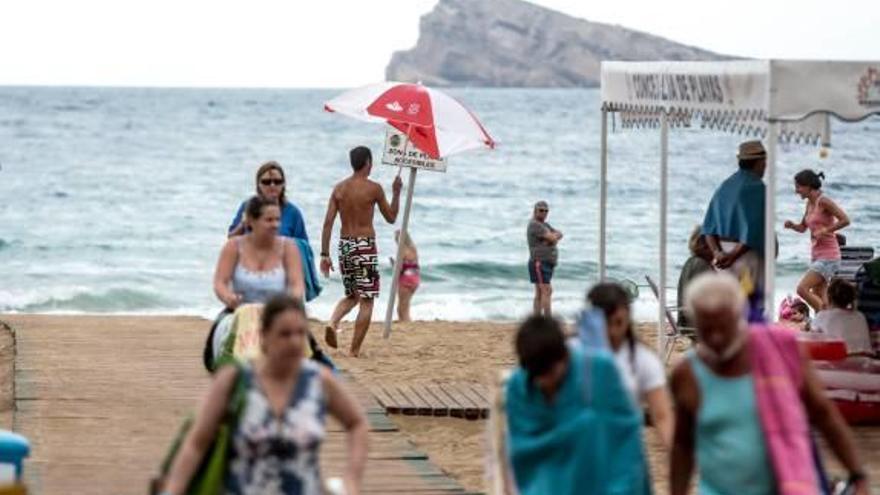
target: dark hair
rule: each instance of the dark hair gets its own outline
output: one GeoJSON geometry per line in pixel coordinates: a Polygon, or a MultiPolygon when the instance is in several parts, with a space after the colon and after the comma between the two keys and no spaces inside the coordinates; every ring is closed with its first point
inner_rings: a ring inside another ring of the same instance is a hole
{"type": "Polygon", "coordinates": [[[810,308],[803,300],[798,300],[791,304],[791,309],[798,312],[803,314],[808,317],[810,316],[810,308]]]}
{"type": "Polygon", "coordinates": [[[266,207],[271,206],[280,206],[277,204],[259,195],[256,195],[249,199],[246,205],[245,211],[248,219],[253,220],[259,219],[262,215],[266,207]]]}
{"type": "Polygon", "coordinates": [[[821,189],[823,180],[825,179],[825,175],[821,172],[817,173],[811,169],[803,169],[794,176],[795,183],[798,185],[808,187],[815,190],[821,189]]]}
{"type": "Polygon", "coordinates": [[[278,316],[289,310],[297,312],[306,318],[307,316],[304,304],[301,299],[293,297],[287,294],[279,294],[270,298],[264,305],[261,320],[261,333],[265,334],[272,325],[278,316]]]}
{"type": "MultiPolygon", "coordinates": [[[[615,312],[621,308],[630,309],[630,294],[619,284],[608,282],[602,282],[593,286],[589,291],[587,295],[588,302],[594,307],[602,310],[607,322],[615,312]]],[[[630,357],[634,364],[636,338],[631,320],[630,319],[625,337],[630,350],[630,357]]]]}
{"type": "Polygon", "coordinates": [[[349,154],[351,166],[353,170],[358,171],[365,167],[367,163],[372,161],[372,155],[370,149],[364,146],[359,146],[350,150],[349,154]]]}
{"type": "Polygon", "coordinates": [[[838,308],[845,309],[851,308],[857,297],[857,291],[854,285],[841,278],[834,278],[830,283],[827,290],[827,296],[832,305],[838,308]]]}
{"type": "MultiPolygon", "coordinates": [[[[257,171],[255,176],[256,190],[257,195],[261,195],[260,188],[260,178],[267,172],[273,170],[278,171],[282,179],[286,180],[284,171],[280,164],[276,161],[268,161],[261,165],[257,171]]],[[[278,202],[280,207],[283,207],[286,201],[285,190],[286,192],[286,184],[282,189],[278,202]]]]}
{"type": "Polygon", "coordinates": [[[563,360],[569,355],[565,342],[565,338],[560,323],[552,317],[540,316],[535,315],[530,317],[520,324],[515,341],[515,347],[521,367],[526,370],[530,380],[543,375],[552,369],[554,365],[563,360]]]}
{"type": "Polygon", "coordinates": [[[749,170],[754,170],[758,163],[762,161],[762,160],[766,160],[766,157],[762,157],[758,158],[739,159],[738,164],[739,162],[739,168],[749,170]]]}

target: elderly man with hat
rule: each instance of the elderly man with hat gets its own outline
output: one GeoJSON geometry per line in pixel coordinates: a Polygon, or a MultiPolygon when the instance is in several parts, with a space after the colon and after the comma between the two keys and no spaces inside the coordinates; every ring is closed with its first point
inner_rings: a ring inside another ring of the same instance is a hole
{"type": "Polygon", "coordinates": [[[731,272],[739,281],[750,303],[750,318],[755,319],[760,318],[763,312],[764,262],[764,244],[765,185],[762,180],[767,165],[765,148],[760,141],[748,141],[740,144],[738,153],[739,169],[724,181],[714,193],[706,212],[702,227],[702,233],[712,253],[714,268],[731,272]]]}
{"type": "Polygon", "coordinates": [[[561,232],[553,228],[546,220],[549,213],[549,204],[545,201],[538,201],[534,207],[533,216],[527,227],[527,239],[530,255],[528,267],[531,282],[535,287],[533,307],[534,314],[538,315],[551,316],[552,278],[558,259],[557,243],[564,237],[561,232]]]}

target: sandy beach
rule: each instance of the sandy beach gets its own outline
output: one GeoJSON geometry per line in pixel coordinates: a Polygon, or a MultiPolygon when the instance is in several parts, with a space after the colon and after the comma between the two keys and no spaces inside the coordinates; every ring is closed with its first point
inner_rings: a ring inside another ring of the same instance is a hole
{"type": "MultiPolygon", "coordinates": [[[[133,403],[108,405],[86,401],[78,412],[106,416],[120,425],[105,430],[106,442],[88,443],[68,454],[65,461],[69,470],[108,456],[108,448],[123,448],[118,454],[134,465],[129,470],[153,471],[173,432],[180,414],[196,403],[206,383],[198,361],[208,322],[197,318],[181,317],[87,317],[0,315],[0,319],[20,332],[71,332],[70,339],[78,332],[85,338],[101,338],[104,342],[95,342],[94,373],[109,373],[114,365],[142,374],[137,386],[152,387],[158,381],[164,384],[158,392],[163,399],[154,403],[138,402],[138,390],[128,390],[125,394],[133,403]],[[131,354],[139,343],[129,330],[114,343],[114,331],[122,328],[130,329],[143,335],[144,352],[131,354]],[[161,370],[149,363],[162,359],[174,365],[161,370]],[[136,446],[122,438],[130,435],[138,440],[136,446]],[[161,339],[161,346],[153,347],[150,339],[161,339]],[[118,355],[108,355],[107,349],[119,348],[118,355]]],[[[342,351],[331,351],[332,358],[355,379],[360,388],[377,383],[411,383],[461,381],[490,383],[493,375],[514,362],[511,342],[514,325],[499,323],[461,323],[436,321],[396,325],[390,340],[383,340],[380,324],[373,325],[364,347],[365,355],[359,359],[347,358],[342,351]]],[[[392,416],[394,423],[437,465],[470,491],[485,491],[483,475],[486,452],[485,420],[392,416]]],[[[0,331],[0,371],[4,379],[0,394],[0,417],[6,425],[11,425],[13,341],[10,331],[0,331]]],[[[30,469],[43,473],[52,473],[52,453],[43,449],[64,447],[65,441],[77,438],[76,431],[52,430],[53,438],[37,438],[36,459],[30,469]]],[[[873,479],[880,479],[880,428],[863,428],[856,431],[862,453],[867,458],[873,479]]],[[[657,493],[666,493],[666,454],[655,440],[653,431],[648,427],[646,435],[657,493]]],[[[59,359],[37,349],[23,349],[26,354],[17,358],[20,367],[29,356],[59,359]]],[[[67,387],[90,396],[98,393],[86,383],[67,383],[67,387]]],[[[344,325],[340,340],[341,347],[347,346],[351,335],[350,325],[344,325]]],[[[639,331],[648,343],[652,340],[652,325],[639,325],[639,331]]],[[[115,476],[125,478],[127,471],[105,474],[101,479],[111,485],[115,476]]],[[[78,362],[57,365],[72,369],[90,361],[87,356],[81,356],[78,362]]],[[[69,400],[62,397],[44,397],[47,402],[69,400]]],[[[314,332],[319,336],[320,322],[314,322],[314,332]]],[[[41,423],[28,423],[28,428],[39,428],[41,423]]],[[[17,418],[16,427],[27,426],[17,418]]]]}

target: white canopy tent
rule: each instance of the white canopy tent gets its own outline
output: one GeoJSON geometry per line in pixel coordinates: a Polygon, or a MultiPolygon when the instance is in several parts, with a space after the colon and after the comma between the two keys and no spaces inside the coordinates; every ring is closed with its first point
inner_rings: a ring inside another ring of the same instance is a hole
{"type": "MultiPolygon", "coordinates": [[[[601,68],[601,101],[602,109],[599,238],[599,279],[606,278],[606,236],[608,113],[618,113],[623,127],[659,127],[661,143],[660,169],[659,282],[659,322],[661,330],[665,318],[667,275],[667,236],[668,127],[690,126],[695,123],[703,127],[763,138],[768,152],[766,174],[765,253],[774,253],[776,212],[775,206],[777,141],[830,145],[830,115],[847,122],[856,122],[880,113],[880,61],[856,62],[757,60],[720,62],[603,62],[601,68]]],[[[773,313],[776,261],[774,256],[765,256],[765,309],[773,313]]],[[[665,332],[660,331],[658,342],[662,349],[665,332]]]]}

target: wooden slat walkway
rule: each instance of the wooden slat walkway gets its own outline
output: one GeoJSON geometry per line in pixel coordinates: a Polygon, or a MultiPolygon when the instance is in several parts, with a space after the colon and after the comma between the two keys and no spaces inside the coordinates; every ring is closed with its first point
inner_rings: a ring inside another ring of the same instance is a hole
{"type": "Polygon", "coordinates": [[[447,382],[443,383],[379,384],[369,387],[378,404],[389,414],[460,417],[473,420],[488,417],[491,399],[489,390],[484,385],[468,382],[447,382]]]}
{"type": "MultiPolygon", "coordinates": [[[[2,317],[16,329],[15,400],[14,429],[32,440],[32,456],[26,463],[26,477],[30,494],[144,494],[183,416],[195,406],[209,381],[201,366],[201,348],[208,323],[200,319],[149,317],[138,318],[6,315],[2,317]]],[[[350,386],[369,413],[371,445],[363,493],[406,493],[429,495],[465,493],[461,486],[440,470],[397,429],[367,389],[351,381],[350,386]]],[[[331,421],[322,453],[323,476],[341,476],[346,462],[345,433],[331,421]]]]}

